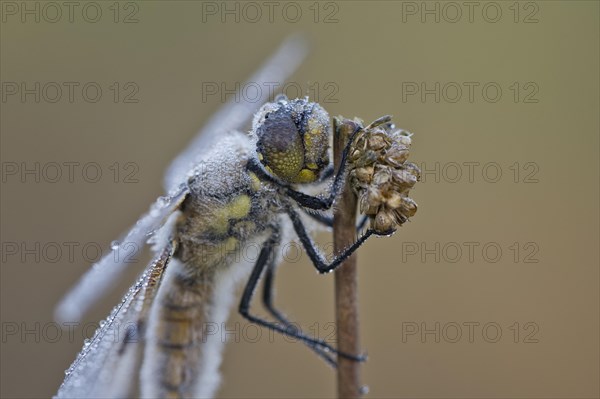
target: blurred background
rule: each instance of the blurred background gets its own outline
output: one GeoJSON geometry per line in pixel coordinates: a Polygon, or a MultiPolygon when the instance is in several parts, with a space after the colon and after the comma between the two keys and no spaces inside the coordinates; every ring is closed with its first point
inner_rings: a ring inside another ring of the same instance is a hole
{"type": "MultiPolygon", "coordinates": [[[[478,2],[209,2],[180,1],[116,2],[2,2],[1,49],[1,324],[1,396],[8,398],[44,398],[54,394],[79,349],[143,267],[142,261],[76,326],[59,331],[53,320],[53,307],[91,263],[162,194],[163,170],[206,121],[290,33],[304,32],[314,47],[308,59],[282,90],[290,97],[309,95],[333,115],[358,116],[368,121],[392,113],[398,126],[414,132],[411,160],[423,168],[423,179],[411,194],[419,205],[418,214],[391,239],[371,239],[359,253],[361,342],[369,357],[362,374],[372,398],[590,398],[599,397],[599,113],[599,3],[594,1],[478,2]]],[[[224,398],[265,397],[282,398],[335,397],[335,373],[302,344],[252,328],[234,312],[224,333],[230,338],[222,367],[224,381],[218,395],[224,398]]],[[[312,334],[333,341],[333,276],[317,276],[304,255],[299,261],[281,267],[277,286],[279,307],[312,334]]],[[[252,100],[249,88],[238,100],[252,100]]]]}

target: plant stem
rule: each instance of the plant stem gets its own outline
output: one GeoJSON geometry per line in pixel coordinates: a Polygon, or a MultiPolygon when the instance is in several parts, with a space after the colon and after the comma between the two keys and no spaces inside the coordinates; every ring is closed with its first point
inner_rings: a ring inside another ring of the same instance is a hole
{"type": "MultiPolygon", "coordinates": [[[[337,334],[338,347],[340,351],[352,354],[360,354],[359,334],[356,254],[353,254],[335,270],[335,291],[337,334]]],[[[356,240],[356,219],[357,199],[351,188],[347,184],[337,202],[334,214],[334,250],[337,254],[356,240]]],[[[360,362],[338,357],[337,381],[338,391],[338,398],[360,398],[361,394],[360,371],[360,362]]],[[[342,152],[355,126],[352,121],[339,121],[334,117],[334,164],[339,166],[342,152]]]]}

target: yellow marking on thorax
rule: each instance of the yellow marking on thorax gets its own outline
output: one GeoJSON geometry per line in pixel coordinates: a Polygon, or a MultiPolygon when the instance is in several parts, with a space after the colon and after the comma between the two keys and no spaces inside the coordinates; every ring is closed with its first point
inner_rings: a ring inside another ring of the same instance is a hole
{"type": "Polygon", "coordinates": [[[256,175],[255,173],[251,172],[250,171],[249,175],[251,179],[251,189],[256,192],[260,190],[262,186],[262,184],[260,180],[256,175]]]}
{"type": "Polygon", "coordinates": [[[249,195],[240,195],[229,203],[214,211],[214,218],[211,230],[218,234],[225,234],[227,231],[231,220],[241,219],[249,215],[251,205],[251,201],[249,195]]]}

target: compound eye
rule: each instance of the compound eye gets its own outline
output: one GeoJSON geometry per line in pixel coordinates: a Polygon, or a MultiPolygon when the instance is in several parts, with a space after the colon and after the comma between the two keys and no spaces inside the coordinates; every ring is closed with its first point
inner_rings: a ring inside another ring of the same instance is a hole
{"type": "Polygon", "coordinates": [[[265,115],[264,120],[258,128],[256,132],[258,138],[257,147],[258,152],[263,164],[275,175],[284,180],[291,182],[295,181],[304,164],[304,147],[301,135],[298,131],[297,127],[287,111],[279,109],[265,115]]]}

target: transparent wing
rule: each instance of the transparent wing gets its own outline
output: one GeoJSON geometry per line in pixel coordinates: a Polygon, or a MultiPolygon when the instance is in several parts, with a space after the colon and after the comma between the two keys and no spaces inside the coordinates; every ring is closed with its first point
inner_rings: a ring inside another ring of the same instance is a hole
{"type": "Polygon", "coordinates": [[[138,333],[135,341],[131,339],[130,331],[136,331],[147,315],[149,306],[155,295],[164,272],[173,253],[173,245],[167,245],[148,266],[137,281],[128,291],[119,304],[115,306],[108,317],[100,323],[100,327],[89,341],[85,342],[83,348],[71,366],[65,372],[65,378],[57,393],[56,398],[117,398],[127,396],[132,385],[137,379],[135,370],[137,362],[138,349],[141,345],[142,337],[138,333]]]}
{"type": "Polygon", "coordinates": [[[183,185],[173,191],[170,195],[158,198],[156,202],[152,205],[149,212],[140,218],[120,242],[113,245],[110,252],[103,257],[84,274],[79,281],[62,300],[57,307],[54,317],[61,322],[72,322],[80,320],[83,315],[113,284],[117,280],[128,265],[128,260],[136,258],[139,254],[150,235],[160,227],[171,213],[176,210],[184,199],[188,192],[187,186],[183,185]]]}
{"type": "MultiPolygon", "coordinates": [[[[217,112],[213,115],[182,153],[171,163],[165,174],[164,185],[166,189],[170,190],[184,182],[188,174],[197,163],[201,162],[207,152],[218,140],[222,135],[232,131],[241,129],[244,123],[249,120],[262,104],[268,100],[269,90],[260,90],[261,97],[251,103],[231,100],[217,112]]],[[[265,88],[269,85],[276,83],[282,84],[294,72],[304,59],[309,50],[305,39],[301,36],[291,36],[281,44],[279,48],[246,83],[265,88]]]]}
{"type": "MultiPolygon", "coordinates": [[[[167,192],[175,192],[169,196],[160,198],[152,205],[151,210],[136,223],[121,241],[121,245],[115,245],[110,252],[92,267],[63,299],[56,309],[56,319],[62,322],[80,320],[82,316],[89,308],[121,275],[127,264],[126,260],[134,258],[140,253],[149,234],[161,226],[168,215],[174,211],[187,194],[185,183],[189,172],[208,154],[210,149],[224,134],[240,128],[253,114],[262,103],[267,100],[268,90],[262,90],[261,94],[264,98],[257,99],[253,104],[231,101],[213,116],[190,144],[173,162],[167,170],[165,178],[165,185],[167,192]],[[123,256],[123,247],[127,245],[127,257],[123,256]]],[[[301,36],[293,36],[286,40],[275,53],[249,81],[265,88],[266,83],[283,82],[299,65],[307,54],[307,44],[301,36]]]]}

